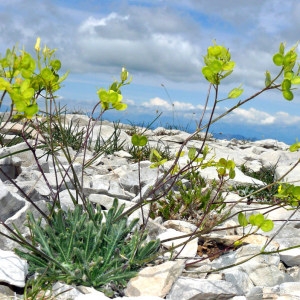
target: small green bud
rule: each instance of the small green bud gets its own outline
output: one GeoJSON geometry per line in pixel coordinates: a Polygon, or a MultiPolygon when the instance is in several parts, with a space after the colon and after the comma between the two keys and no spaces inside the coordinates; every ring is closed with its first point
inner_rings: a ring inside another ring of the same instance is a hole
{"type": "Polygon", "coordinates": [[[269,87],[270,86],[272,82],[271,77],[271,75],[269,71],[266,71],[265,83],[265,87],[269,87]]]}
{"type": "Polygon", "coordinates": [[[40,51],[40,44],[41,40],[39,36],[36,41],[35,48],[36,51],[40,51]]]}
{"type": "Polygon", "coordinates": [[[129,74],[127,70],[123,67],[122,69],[121,76],[121,81],[124,82],[127,80],[129,74]]]}

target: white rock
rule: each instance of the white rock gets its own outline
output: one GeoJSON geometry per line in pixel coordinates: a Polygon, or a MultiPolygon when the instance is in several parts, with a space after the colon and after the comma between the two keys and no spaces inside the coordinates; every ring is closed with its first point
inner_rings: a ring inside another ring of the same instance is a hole
{"type": "Polygon", "coordinates": [[[0,249],[0,282],[4,282],[14,286],[20,287],[24,287],[25,285],[25,279],[28,272],[28,269],[27,262],[16,255],[14,252],[10,251],[4,251],[0,249]]]}
{"type": "Polygon", "coordinates": [[[133,297],[140,296],[152,296],[165,297],[170,290],[174,282],[181,273],[184,267],[185,262],[181,260],[179,261],[168,261],[162,264],[152,267],[147,267],[141,270],[138,275],[130,280],[125,291],[125,295],[133,297]]]}
{"type": "Polygon", "coordinates": [[[169,300],[190,299],[204,299],[208,300],[221,299],[229,299],[240,294],[236,287],[229,282],[222,280],[215,280],[199,279],[180,277],[174,284],[170,292],[165,299],[169,300]]]}
{"type": "MultiPolygon", "coordinates": [[[[186,234],[173,229],[167,229],[167,231],[160,234],[158,237],[161,241],[163,246],[168,249],[173,249],[173,247],[175,247],[173,251],[176,253],[181,253],[177,256],[183,258],[192,258],[196,256],[198,244],[198,240],[199,239],[195,238],[186,243],[185,245],[177,247],[175,246],[177,246],[189,240],[189,237],[181,238],[179,237],[186,234]],[[178,238],[173,240],[165,242],[162,240],[166,240],[171,238],[178,238]]],[[[177,254],[172,254],[175,255],[177,254]]]]}

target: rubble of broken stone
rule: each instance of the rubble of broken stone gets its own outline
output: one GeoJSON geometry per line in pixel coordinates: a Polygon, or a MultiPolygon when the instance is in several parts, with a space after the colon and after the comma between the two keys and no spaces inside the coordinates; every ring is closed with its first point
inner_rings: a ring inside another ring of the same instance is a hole
{"type": "MultiPolygon", "coordinates": [[[[176,241],[162,243],[164,248],[168,248],[187,240],[185,247],[177,247],[175,254],[180,252],[176,260],[171,260],[166,257],[160,264],[147,266],[140,271],[137,277],[131,279],[127,286],[124,299],[236,299],[276,299],[281,296],[290,299],[300,294],[300,250],[296,247],[283,252],[277,251],[289,247],[300,245],[300,212],[281,207],[275,210],[264,204],[252,203],[250,207],[245,203],[239,202],[240,198],[236,193],[227,193],[224,200],[232,206],[232,217],[220,226],[223,230],[213,232],[202,237],[202,249],[199,249],[199,239],[188,240],[184,235],[195,231],[195,225],[181,220],[164,221],[160,218],[148,221],[149,237],[164,240],[174,237],[184,236],[176,241]],[[271,232],[258,231],[245,239],[240,247],[226,251],[212,260],[206,259],[205,250],[215,243],[229,246],[243,235],[243,228],[234,228],[238,223],[236,213],[244,209],[252,210],[263,213],[268,212],[268,218],[274,221],[275,227],[271,232]],[[269,239],[273,238],[265,250],[273,253],[257,255],[269,239]]],[[[133,162],[130,155],[126,150],[130,145],[131,137],[128,133],[133,129],[128,125],[123,125],[119,137],[120,142],[124,142],[124,150],[108,155],[102,155],[84,170],[83,189],[89,200],[107,209],[112,205],[113,199],[117,198],[129,208],[143,196],[161,175],[162,170],[150,167],[150,161],[144,161],[139,164],[133,162]],[[140,173],[140,183],[138,172],[140,166],[140,173]],[[142,186],[141,195],[139,190],[142,186]]],[[[287,144],[270,139],[252,142],[236,140],[216,140],[210,135],[206,143],[212,149],[210,155],[214,155],[216,160],[220,158],[233,159],[237,165],[236,176],[230,184],[264,184],[240,172],[239,166],[245,165],[256,172],[264,166],[276,165],[276,177],[280,178],[299,158],[299,152],[289,152],[287,144]]],[[[31,151],[19,152],[28,147],[26,143],[21,143],[14,146],[1,148],[0,153],[0,166],[42,210],[46,211],[46,204],[49,199],[50,191],[42,178],[31,151]],[[12,156],[8,155],[17,152],[12,156]]],[[[19,245],[0,234],[0,299],[16,296],[16,292],[24,287],[28,268],[27,263],[14,254],[13,249],[19,245]]],[[[14,224],[26,236],[25,220],[27,211],[32,211],[35,216],[39,215],[38,211],[29,203],[15,186],[4,176],[0,176],[0,218],[8,226],[14,224]]],[[[190,136],[186,132],[159,128],[145,131],[151,146],[167,148],[173,154],[177,153],[182,144],[190,136]]],[[[52,289],[58,294],[64,290],[69,290],[57,296],[56,299],[108,299],[104,294],[92,288],[80,287],[71,287],[58,282],[52,289]]],[[[44,156],[43,150],[37,149],[36,154],[40,159],[41,167],[52,188],[56,189],[56,175],[51,160],[44,156]]],[[[115,129],[111,122],[95,123],[90,145],[94,146],[101,126],[101,137],[104,142],[111,136],[115,129]]],[[[63,210],[74,207],[67,188],[76,193],[70,181],[66,180],[58,192],[63,210]]],[[[66,121],[85,127],[90,120],[84,115],[65,115],[66,121]]],[[[285,181],[300,185],[300,165],[285,177],[285,181]]],[[[199,134],[197,138],[189,141],[183,148],[185,154],[190,147],[201,148],[203,136],[199,134]]],[[[218,179],[215,168],[207,168],[201,171],[201,175],[208,179],[218,179]]],[[[83,152],[76,156],[74,167],[78,175],[82,172],[83,152]]],[[[17,125],[9,132],[10,122],[6,126],[5,138],[9,140],[17,133],[17,125]]],[[[61,152],[56,152],[59,159],[66,167],[69,163],[61,152]]],[[[181,166],[186,165],[187,155],[178,159],[181,166]]],[[[140,217],[140,212],[136,211],[129,218],[140,217]]],[[[7,230],[0,224],[0,231],[8,235],[7,230]]],[[[91,158],[94,153],[87,151],[86,159],[91,158]]],[[[144,215],[148,208],[144,207],[144,215]]]]}

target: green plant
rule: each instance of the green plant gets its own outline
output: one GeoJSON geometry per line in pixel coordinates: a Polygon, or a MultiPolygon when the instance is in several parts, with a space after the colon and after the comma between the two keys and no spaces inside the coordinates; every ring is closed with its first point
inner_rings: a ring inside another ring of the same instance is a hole
{"type": "MultiPolygon", "coordinates": [[[[61,109],[56,105],[54,93],[60,88],[60,83],[66,76],[60,78],[57,73],[61,66],[60,61],[53,58],[54,51],[46,47],[40,53],[40,40],[38,39],[35,47],[37,54],[37,60],[33,59],[30,54],[23,51],[19,58],[14,51],[8,50],[5,58],[1,60],[3,70],[7,68],[0,81],[0,89],[4,91],[2,95],[9,94],[12,100],[12,108],[18,111],[17,118],[25,118],[24,127],[30,125],[38,134],[33,144],[29,142],[27,136],[21,135],[28,146],[27,151],[31,151],[42,176],[50,191],[49,213],[42,211],[11,178],[11,181],[28,201],[41,213],[41,219],[34,219],[32,212],[28,213],[27,225],[30,231],[29,241],[25,239],[17,227],[12,230],[0,219],[1,224],[10,232],[11,236],[1,233],[19,243],[23,248],[15,251],[21,256],[28,260],[30,270],[32,278],[27,284],[28,298],[38,294],[40,289],[48,288],[50,284],[58,280],[70,283],[92,286],[99,289],[105,289],[108,285],[123,287],[129,278],[133,276],[140,267],[152,259],[152,255],[158,251],[159,241],[146,242],[146,232],[135,229],[138,219],[128,223],[127,218],[119,216],[124,212],[124,204],[119,209],[116,199],[108,212],[103,212],[99,206],[94,207],[84,195],[82,187],[83,173],[93,159],[86,162],[85,154],[92,131],[96,122],[91,122],[83,129],[71,122],[67,124],[61,109]],[[56,178],[56,188],[51,187],[40,164],[39,157],[35,156],[38,148],[46,150],[53,163],[54,171],[56,178]],[[75,208],[66,212],[61,209],[59,195],[62,186],[68,178],[71,182],[73,187],[76,191],[76,196],[72,196],[69,186],[67,187],[75,208]],[[84,151],[82,174],[77,174],[73,165],[78,153],[84,151]],[[46,100],[46,108],[41,118],[32,119],[40,110],[36,100],[42,96],[46,100]],[[64,166],[54,154],[59,149],[69,163],[68,167],[64,166]],[[75,155],[68,150],[71,146],[75,151],[75,155]],[[83,204],[79,206],[79,199],[83,204]]],[[[122,102],[121,87],[129,83],[127,70],[123,68],[121,72],[121,82],[114,81],[107,90],[102,88],[97,91],[99,102],[94,108],[93,115],[96,108],[100,107],[99,119],[109,109],[124,110],[127,106],[122,102]]],[[[104,148],[114,147],[119,137],[116,124],[115,133],[104,148]]],[[[115,147],[109,151],[116,151],[115,147]]]]}
{"type": "Polygon", "coordinates": [[[235,191],[242,197],[246,197],[249,205],[253,200],[263,203],[275,203],[279,200],[276,196],[279,184],[276,181],[275,177],[276,165],[267,167],[263,166],[259,171],[254,171],[250,169],[243,165],[240,170],[246,175],[256,179],[261,180],[264,184],[266,188],[262,190],[262,186],[257,184],[245,185],[238,185],[233,187],[233,191],[235,191]]]}
{"type": "MultiPolygon", "coordinates": [[[[222,191],[225,182],[229,179],[233,179],[235,175],[234,169],[235,163],[222,157],[218,162],[213,159],[206,160],[207,148],[206,141],[208,137],[208,132],[211,125],[227,115],[234,110],[248,102],[262,93],[271,90],[280,90],[286,100],[292,100],[291,93],[292,85],[300,84],[299,69],[294,70],[295,64],[297,60],[296,47],[292,47],[289,51],[285,51],[285,45],[280,43],[279,52],[283,59],[280,61],[274,58],[275,65],[280,66],[279,73],[272,78],[270,71],[266,71],[265,78],[265,86],[261,90],[249,97],[234,104],[226,111],[216,117],[214,115],[218,103],[222,101],[232,101],[241,97],[243,93],[243,89],[241,85],[229,91],[225,99],[219,99],[219,92],[221,84],[233,71],[235,66],[235,62],[231,60],[231,55],[229,50],[225,47],[215,43],[209,47],[203,61],[205,65],[202,69],[202,74],[209,83],[208,95],[204,104],[203,112],[197,125],[196,131],[187,138],[180,148],[172,164],[162,177],[158,179],[154,187],[140,199],[138,203],[126,212],[128,214],[148,203],[150,203],[159,209],[157,203],[163,199],[172,189],[175,184],[179,180],[188,172],[193,169],[196,163],[199,170],[209,167],[214,167],[217,172],[219,180],[217,187],[215,189],[216,194],[222,191]],[[183,150],[187,143],[195,137],[200,132],[204,133],[202,145],[195,149],[190,149],[188,155],[189,159],[184,167],[178,161],[183,155],[183,150]],[[204,117],[211,100],[212,102],[207,123],[204,124],[204,117]],[[165,185],[171,182],[164,190],[165,185]]],[[[203,212],[202,216],[197,224],[199,228],[203,227],[203,222],[208,215],[213,211],[212,206],[215,200],[210,200],[203,212]]],[[[164,214],[171,215],[174,208],[178,210],[177,200],[172,199],[169,203],[165,202],[164,214]]],[[[138,145],[141,149],[142,145],[138,145]]],[[[196,235],[196,231],[192,234],[196,235]]]]}
{"type": "MultiPolygon", "coordinates": [[[[18,228],[10,229],[2,219],[0,223],[10,232],[11,236],[1,233],[19,243],[24,248],[15,251],[29,261],[30,272],[38,275],[39,280],[30,284],[34,293],[39,289],[35,285],[46,288],[48,283],[60,280],[70,283],[93,286],[101,290],[110,285],[111,290],[106,290],[111,296],[115,285],[124,286],[129,278],[143,265],[158,256],[159,241],[146,242],[146,233],[144,229],[147,224],[148,217],[143,215],[143,226],[140,231],[136,230],[137,220],[128,223],[128,217],[134,211],[150,203],[152,207],[152,214],[159,214],[167,218],[178,217],[190,220],[190,215],[195,214],[197,228],[190,235],[190,239],[196,238],[199,234],[208,233],[230,216],[230,209],[224,212],[225,204],[221,195],[228,180],[235,178],[235,162],[224,158],[216,159],[207,155],[211,152],[206,143],[210,126],[237,108],[268,90],[280,90],[284,98],[290,101],[293,97],[293,85],[300,84],[299,69],[293,70],[297,59],[296,46],[286,52],[283,44],[279,46],[279,51],[273,58],[275,65],[280,66],[279,73],[274,77],[267,71],[265,75],[265,87],[251,96],[234,104],[224,113],[216,117],[214,116],[217,105],[220,101],[239,99],[244,91],[240,86],[230,90],[225,99],[219,99],[220,84],[233,72],[235,65],[227,48],[215,43],[207,49],[202,73],[209,83],[208,95],[204,104],[203,114],[199,120],[196,131],[184,141],[174,159],[156,149],[150,148],[145,132],[134,132],[132,136],[133,151],[139,164],[141,160],[146,158],[152,161],[151,167],[160,168],[163,172],[144,194],[140,193],[140,200],[130,208],[126,210],[115,201],[112,208],[106,213],[102,212],[101,208],[90,203],[84,192],[84,172],[102,153],[118,149],[118,124],[106,147],[100,146],[101,136],[98,137],[98,148],[91,159],[87,160],[87,152],[94,127],[106,111],[111,109],[124,110],[127,106],[122,100],[121,88],[131,82],[128,72],[124,67],[121,72],[120,81],[114,81],[107,89],[101,88],[97,91],[99,101],[93,108],[89,122],[84,131],[74,131],[74,125],[66,128],[61,118],[61,109],[57,107],[54,94],[60,87],[67,74],[60,77],[61,62],[54,58],[54,51],[47,47],[41,52],[39,38],[36,45],[37,60],[23,50],[18,57],[15,50],[7,50],[5,57],[1,59],[0,88],[3,92],[0,102],[0,107],[5,95],[9,95],[12,101],[11,112],[16,109],[18,118],[24,118],[24,128],[30,124],[38,134],[33,143],[29,142],[26,136],[22,136],[33,156],[41,175],[50,191],[49,211],[45,212],[11,179],[13,184],[41,215],[41,219],[36,219],[29,212],[27,224],[30,230],[30,241],[24,238],[18,228]],[[49,184],[36,153],[36,149],[46,149],[52,163],[56,180],[55,189],[49,184]],[[59,191],[68,178],[76,192],[74,197],[68,184],[66,186],[74,205],[74,211],[63,211],[60,204],[59,191]],[[218,178],[214,181],[203,180],[201,171],[206,168],[214,168],[218,178]],[[39,118],[33,119],[40,111],[37,102],[41,97],[45,99],[45,121],[41,122],[39,118]],[[190,148],[188,142],[197,137],[199,133],[203,133],[202,144],[196,148],[190,148]],[[73,165],[80,152],[83,156],[81,174],[77,173],[73,165]],[[69,165],[64,165],[54,154],[58,149],[65,157],[69,165]],[[208,123],[203,124],[208,107],[211,107],[208,123]],[[186,163],[181,163],[186,145],[188,149],[186,163]],[[68,148],[74,143],[75,154],[68,148]],[[74,140],[74,135],[80,140],[77,145],[74,140]],[[174,160],[169,164],[165,164],[170,158],[174,160]]],[[[281,183],[277,196],[292,208],[299,206],[299,188],[281,183]]],[[[241,211],[239,217],[240,226],[245,227],[249,225],[262,229],[271,229],[273,222],[258,214],[248,217],[241,211]]],[[[296,151],[300,146],[296,142],[291,150],[296,151]]],[[[299,164],[300,159],[290,170],[299,164]]]]}
{"type": "MultiPolygon", "coordinates": [[[[78,123],[74,124],[72,120],[67,124],[66,121],[64,114],[58,117],[62,117],[63,121],[61,122],[52,122],[50,131],[51,129],[52,136],[51,134],[52,143],[58,145],[60,144],[67,145],[73,149],[74,150],[78,150],[82,149],[85,134],[84,129],[80,127],[78,123]]],[[[48,132],[50,130],[47,128],[43,127],[42,123],[39,129],[44,132],[48,132]]],[[[48,126],[47,121],[46,123],[45,121],[44,126],[48,126]]]]}
{"type": "Polygon", "coordinates": [[[108,154],[112,154],[117,151],[123,150],[124,148],[125,141],[120,141],[120,137],[121,131],[119,122],[114,122],[113,124],[114,130],[110,137],[109,137],[105,142],[101,136],[101,129],[98,134],[95,145],[92,150],[96,153],[99,154],[104,154],[102,153],[108,154]]]}
{"type": "MultiPolygon", "coordinates": [[[[154,163],[153,164],[157,163],[162,160],[165,162],[172,159],[173,157],[170,152],[169,148],[165,146],[158,143],[156,147],[151,147],[148,142],[148,139],[146,143],[146,144],[142,146],[138,146],[134,144],[127,150],[132,156],[133,161],[138,162],[136,161],[149,160],[154,163]]],[[[133,135],[134,139],[137,135],[133,135]]],[[[152,165],[155,166],[157,165],[152,165]]]]}
{"type": "Polygon", "coordinates": [[[30,276],[34,274],[38,276],[38,280],[42,280],[44,284],[58,280],[71,284],[80,284],[86,286],[92,286],[97,289],[105,291],[111,282],[120,287],[124,287],[128,279],[136,275],[136,271],[150,259],[158,251],[159,241],[146,242],[146,233],[135,228],[138,222],[138,218],[129,223],[124,216],[117,221],[114,220],[124,211],[125,205],[118,206],[118,202],[115,198],[112,208],[107,211],[102,211],[100,206],[94,207],[91,203],[87,203],[85,209],[78,204],[73,210],[64,211],[60,209],[55,209],[47,224],[43,224],[41,218],[36,220],[31,213],[28,214],[27,225],[30,230],[30,243],[26,241],[16,228],[18,241],[27,251],[16,249],[16,254],[28,260],[30,276]]]}
{"type": "Polygon", "coordinates": [[[163,198],[152,204],[151,211],[151,217],[154,218],[158,216],[162,216],[166,220],[172,219],[189,221],[195,224],[198,224],[202,217],[203,213],[207,208],[213,197],[214,199],[210,207],[210,210],[222,210],[225,205],[222,200],[221,194],[215,195],[214,192],[217,186],[216,181],[208,183],[201,175],[200,170],[193,169],[182,176],[182,180],[177,180],[173,189],[163,198]]]}

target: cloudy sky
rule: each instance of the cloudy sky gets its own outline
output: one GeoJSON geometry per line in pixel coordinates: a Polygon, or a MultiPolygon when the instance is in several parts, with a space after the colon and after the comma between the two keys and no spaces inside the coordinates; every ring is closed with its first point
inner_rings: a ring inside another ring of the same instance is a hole
{"type": "MultiPolygon", "coordinates": [[[[217,0],[138,0],[134,1],[95,0],[0,0],[0,51],[3,55],[6,49],[17,44],[31,53],[37,36],[41,37],[42,44],[57,49],[56,55],[62,62],[64,71],[69,70],[70,74],[59,94],[60,101],[72,109],[90,110],[97,101],[96,89],[107,86],[117,76],[124,65],[133,76],[133,83],[123,89],[123,95],[129,106],[128,110],[121,115],[110,113],[108,118],[127,120],[136,124],[152,120],[159,111],[163,113],[157,125],[168,123],[192,128],[202,112],[208,89],[208,84],[202,76],[203,56],[213,40],[229,48],[236,65],[233,74],[222,83],[220,89],[220,99],[226,96],[231,89],[242,84],[244,89],[242,100],[264,87],[264,74],[267,69],[275,76],[277,70],[272,61],[272,56],[277,52],[280,42],[286,42],[287,49],[295,45],[300,38],[300,2],[296,0],[271,0],[267,1],[255,0],[248,1],[234,0],[221,1],[217,0]]],[[[300,91],[296,91],[294,100],[290,102],[284,100],[279,92],[267,92],[246,105],[233,112],[211,129],[213,133],[226,133],[240,134],[249,138],[273,138],[291,143],[300,137],[300,91]]],[[[221,101],[217,106],[216,115],[220,114],[235,104],[235,100],[221,101]]]]}

